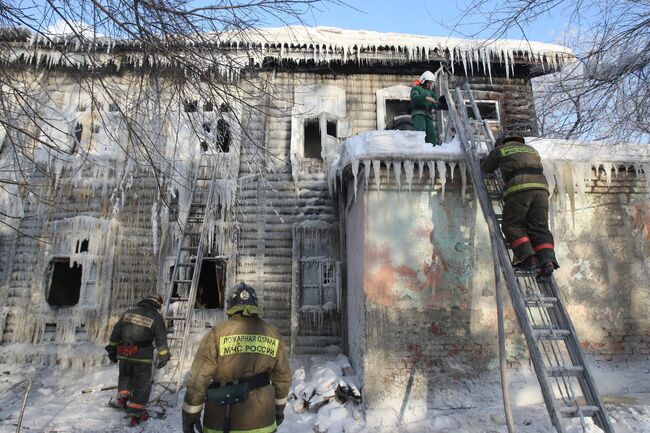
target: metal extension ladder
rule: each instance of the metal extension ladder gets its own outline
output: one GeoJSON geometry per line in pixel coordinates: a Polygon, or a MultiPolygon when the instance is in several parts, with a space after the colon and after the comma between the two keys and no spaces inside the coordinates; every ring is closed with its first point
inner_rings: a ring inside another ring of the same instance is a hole
{"type": "Polygon", "coordinates": [[[190,194],[189,207],[177,246],[177,250],[170,283],[163,310],[163,316],[166,322],[171,358],[167,368],[168,375],[164,381],[168,384],[158,383],[171,393],[171,399],[168,403],[172,406],[176,405],[182,384],[184,367],[192,319],[208,232],[208,221],[213,208],[218,164],[212,155],[202,153],[195,171],[190,194]]]}
{"type": "Polygon", "coordinates": [[[575,330],[559,295],[559,289],[553,277],[544,281],[538,281],[534,272],[522,272],[513,268],[508,245],[500,230],[501,215],[503,207],[502,193],[504,184],[499,171],[492,175],[483,174],[480,168],[478,153],[478,147],[485,144],[490,151],[495,145],[490,127],[482,120],[470,86],[465,84],[465,97],[459,87],[453,94],[444,82],[442,91],[448,101],[450,118],[461,141],[465,160],[471,175],[476,195],[480,203],[490,233],[492,248],[496,250],[499,262],[519,325],[525,336],[528,348],[550,418],[558,433],[565,433],[566,429],[561,422],[561,418],[579,418],[584,430],[586,417],[591,417],[594,423],[606,433],[615,433],[586,362],[575,330]],[[475,118],[470,121],[466,109],[465,98],[469,100],[475,118]]]}

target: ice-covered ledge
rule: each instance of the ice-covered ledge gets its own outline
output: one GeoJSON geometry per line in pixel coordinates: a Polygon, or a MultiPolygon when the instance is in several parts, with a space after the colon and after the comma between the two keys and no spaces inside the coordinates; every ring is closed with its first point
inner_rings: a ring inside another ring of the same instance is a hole
{"type": "MultiPolygon", "coordinates": [[[[349,166],[356,186],[357,177],[362,175],[367,185],[372,170],[376,189],[381,185],[380,169],[382,163],[389,172],[386,178],[389,182],[391,168],[399,189],[405,182],[410,190],[415,170],[422,176],[425,164],[434,183],[437,170],[444,197],[447,164],[453,169],[458,164],[460,168],[464,192],[466,180],[466,170],[460,143],[457,139],[434,147],[424,141],[425,132],[384,130],[367,132],[350,138],[345,141],[332,161],[329,171],[328,181],[331,193],[335,195],[338,181],[342,182],[345,169],[349,166]]],[[[599,175],[601,167],[609,186],[612,175],[616,176],[620,167],[647,174],[650,170],[650,146],[645,144],[601,142],[588,142],[532,137],[526,137],[526,142],[536,148],[541,155],[545,174],[553,192],[556,188],[560,195],[570,192],[584,194],[586,186],[594,177],[599,175]]],[[[645,175],[646,191],[650,193],[650,177],[645,175]]]]}

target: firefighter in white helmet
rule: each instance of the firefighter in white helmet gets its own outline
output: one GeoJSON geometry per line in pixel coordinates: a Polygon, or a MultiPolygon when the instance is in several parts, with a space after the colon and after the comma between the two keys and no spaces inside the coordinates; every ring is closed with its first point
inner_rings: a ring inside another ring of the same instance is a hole
{"type": "Polygon", "coordinates": [[[425,71],[414,84],[411,90],[410,94],[412,121],[415,130],[426,132],[425,141],[435,146],[438,144],[438,134],[434,123],[432,110],[437,110],[442,108],[433,89],[435,81],[435,75],[429,71],[425,71]]]}

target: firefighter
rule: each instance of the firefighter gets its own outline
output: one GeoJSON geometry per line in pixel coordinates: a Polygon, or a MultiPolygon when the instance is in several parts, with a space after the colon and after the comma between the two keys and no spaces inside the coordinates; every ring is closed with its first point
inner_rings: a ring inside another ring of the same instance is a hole
{"type": "Polygon", "coordinates": [[[229,431],[240,433],[252,432],[259,433],[273,433],[284,418],[284,410],[292,377],[288,361],[288,353],[278,329],[260,318],[257,296],[254,289],[242,282],[234,288],[228,300],[226,313],[229,319],[217,324],[202,340],[196,353],[192,366],[183,405],[182,418],[183,432],[225,433],[229,431]],[[200,419],[204,404],[203,430],[200,419]]]}
{"type": "Polygon", "coordinates": [[[548,227],[549,189],[539,154],[533,147],[526,145],[523,137],[517,134],[503,133],[496,138],[495,147],[481,164],[481,169],[485,172],[492,173],[499,167],[505,184],[503,195],[504,202],[502,224],[502,230],[514,253],[514,265],[519,269],[530,270],[538,269],[538,278],[547,278],[559,267],[555,257],[553,236],[548,227]]]}
{"type": "Polygon", "coordinates": [[[159,311],[163,302],[162,298],[157,294],[152,294],[140,301],[135,308],[127,310],[115,325],[111,334],[109,344],[105,348],[111,361],[119,363],[118,392],[117,407],[125,408],[130,416],[131,425],[135,426],[149,418],[146,408],[151,390],[152,368],[154,351],[153,342],[158,353],[156,368],[161,368],[170,360],[170,353],[167,344],[165,322],[159,311]]]}
{"type": "Polygon", "coordinates": [[[432,110],[437,110],[442,108],[433,89],[435,79],[435,75],[429,71],[425,71],[415,83],[411,90],[410,94],[412,121],[414,129],[418,131],[425,131],[425,141],[435,146],[438,142],[437,131],[433,121],[433,115],[432,110]]]}

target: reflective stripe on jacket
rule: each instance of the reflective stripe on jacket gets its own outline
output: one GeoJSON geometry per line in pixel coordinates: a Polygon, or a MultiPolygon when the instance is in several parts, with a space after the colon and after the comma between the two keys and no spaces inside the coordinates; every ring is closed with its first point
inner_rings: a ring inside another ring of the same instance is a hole
{"type": "Polygon", "coordinates": [[[506,182],[505,189],[503,193],[504,198],[512,194],[522,191],[534,189],[541,189],[549,192],[548,183],[544,174],[541,174],[543,168],[539,154],[534,148],[528,145],[511,141],[492,150],[481,165],[481,169],[485,172],[490,173],[500,168],[503,177],[506,182]],[[521,173],[526,169],[538,169],[541,173],[521,173]]]}
{"type": "Polygon", "coordinates": [[[140,346],[136,354],[128,357],[118,356],[118,359],[121,359],[139,363],[152,364],[154,350],[153,346],[154,342],[160,356],[169,352],[167,344],[166,328],[164,319],[157,309],[145,303],[140,303],[137,307],[127,310],[121,317],[115,325],[111,333],[109,345],[116,346],[123,344],[134,344],[140,346]]]}
{"type": "Polygon", "coordinates": [[[198,413],[205,406],[203,427],[205,432],[212,433],[223,431],[225,408],[206,399],[206,392],[212,382],[227,383],[251,377],[261,373],[268,372],[271,384],[250,391],[247,399],[232,406],[231,432],[248,433],[270,433],[276,429],[275,416],[275,404],[285,404],[291,382],[292,376],[289,366],[287,349],[277,328],[256,316],[246,317],[236,313],[225,321],[218,324],[202,339],[193,361],[182,410],[191,413],[198,413]]]}

